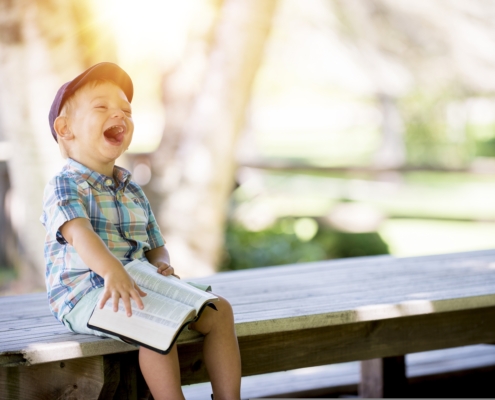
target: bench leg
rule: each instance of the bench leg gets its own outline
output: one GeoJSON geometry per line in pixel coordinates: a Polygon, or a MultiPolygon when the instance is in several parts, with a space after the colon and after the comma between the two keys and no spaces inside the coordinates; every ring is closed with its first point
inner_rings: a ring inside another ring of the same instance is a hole
{"type": "MultiPolygon", "coordinates": [[[[112,355],[107,357],[113,358],[113,363],[119,365],[119,375],[120,377],[118,386],[113,397],[113,400],[152,400],[153,398],[141,372],[139,366],[138,354],[137,350],[132,352],[124,353],[112,355]]],[[[102,397],[102,399],[112,398],[109,396],[107,397],[102,397]]]]}
{"type": "Polygon", "coordinates": [[[0,369],[0,400],[14,400],[21,399],[25,400],[46,399],[86,399],[90,400],[111,399],[119,383],[120,375],[120,364],[100,356],[68,360],[61,362],[54,362],[30,366],[6,367],[0,369]]]}
{"type": "Polygon", "coordinates": [[[88,400],[151,400],[152,397],[139,369],[138,360],[138,352],[132,352],[67,360],[60,362],[54,362],[30,366],[0,367],[0,400],[25,400],[48,399],[71,400],[81,399],[88,400]]]}
{"type": "Polygon", "coordinates": [[[405,366],[405,356],[398,356],[396,357],[390,357],[367,360],[361,362],[361,380],[359,386],[359,396],[365,398],[374,398],[405,397],[407,388],[407,382],[405,366]]]}

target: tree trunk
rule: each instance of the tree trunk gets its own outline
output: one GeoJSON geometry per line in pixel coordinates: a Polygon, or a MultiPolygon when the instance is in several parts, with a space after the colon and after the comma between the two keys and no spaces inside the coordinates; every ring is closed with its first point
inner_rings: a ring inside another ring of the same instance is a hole
{"type": "Polygon", "coordinates": [[[32,0],[0,0],[0,128],[11,149],[8,164],[11,187],[10,206],[12,223],[18,237],[20,257],[20,282],[18,290],[26,292],[44,287],[44,272],[43,247],[45,232],[39,220],[41,214],[43,190],[50,177],[60,168],[64,161],[60,155],[58,147],[52,137],[48,123],[48,112],[56,92],[61,85],[81,72],[87,64],[93,61],[90,56],[103,49],[90,42],[94,25],[87,24],[82,30],[83,20],[82,5],[74,0],[52,0],[40,2],[32,0]]]}
{"type": "MultiPolygon", "coordinates": [[[[202,80],[196,86],[187,79],[182,80],[190,85],[187,92],[170,98],[170,88],[182,84],[178,80],[188,74],[177,72],[166,84],[165,99],[171,114],[167,110],[168,125],[161,146],[152,159],[155,180],[150,186],[164,197],[160,207],[155,207],[159,222],[171,252],[172,262],[182,276],[195,276],[206,275],[215,271],[220,259],[229,197],[234,187],[236,141],[244,122],[245,110],[250,97],[251,87],[262,58],[277,0],[225,0],[213,36],[213,44],[202,73],[202,80]],[[179,98],[183,103],[175,110],[173,100],[179,98]]],[[[188,63],[184,68],[195,67],[188,63]]]]}
{"type": "Polygon", "coordinates": [[[397,99],[387,95],[383,94],[379,96],[379,103],[381,107],[382,115],[382,141],[375,154],[373,166],[379,168],[398,168],[403,167],[406,163],[406,148],[404,138],[405,131],[402,116],[398,108],[397,99]]]}

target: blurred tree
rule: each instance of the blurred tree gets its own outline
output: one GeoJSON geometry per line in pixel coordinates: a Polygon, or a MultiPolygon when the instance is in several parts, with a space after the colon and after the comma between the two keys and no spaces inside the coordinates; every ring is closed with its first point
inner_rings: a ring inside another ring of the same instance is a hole
{"type": "Polygon", "coordinates": [[[49,107],[58,88],[90,64],[105,60],[110,61],[115,58],[112,51],[111,38],[103,28],[103,21],[94,18],[88,2],[73,0],[46,0],[42,1],[26,0],[0,0],[0,130],[9,147],[8,167],[12,193],[8,196],[12,222],[18,240],[20,257],[15,257],[20,274],[19,290],[28,291],[44,287],[44,273],[43,246],[45,231],[39,222],[44,185],[63,162],[47,123],[49,107]]]}
{"type": "MultiPolygon", "coordinates": [[[[481,0],[463,1],[440,0],[433,2],[426,0],[410,2],[387,0],[329,0],[328,4],[339,21],[338,31],[343,42],[347,43],[351,56],[361,63],[363,71],[369,76],[373,92],[382,110],[382,125],[383,141],[376,154],[375,165],[379,167],[400,167],[406,162],[405,139],[407,135],[408,162],[426,166],[458,167],[467,162],[472,151],[463,138],[451,144],[448,157],[435,150],[442,148],[449,142],[449,127],[438,131],[438,123],[446,124],[446,109],[450,102],[476,95],[492,95],[495,91],[495,55],[492,51],[495,28],[492,22],[495,12],[495,3],[481,0]],[[408,125],[411,118],[415,120],[419,118],[424,129],[419,140],[413,136],[418,135],[418,124],[410,130],[408,125]],[[433,105],[440,112],[433,113],[429,108],[433,105]],[[424,101],[419,105],[416,100],[421,96],[424,101]],[[408,110],[413,101],[415,108],[408,110]]],[[[466,128],[462,131],[453,136],[466,135],[466,128]]]]}
{"type": "MultiPolygon", "coordinates": [[[[5,268],[13,268],[16,254],[14,250],[17,246],[15,236],[13,233],[10,217],[7,211],[6,202],[8,198],[7,194],[10,188],[10,182],[6,162],[0,160],[0,269],[5,268]]],[[[1,133],[0,131],[0,142],[1,140],[1,133]]]]}
{"type": "Polygon", "coordinates": [[[202,33],[207,37],[205,43],[193,35],[185,57],[179,67],[165,78],[164,97],[167,108],[167,125],[161,145],[152,158],[153,180],[149,186],[156,194],[150,193],[150,198],[157,197],[164,200],[155,208],[157,217],[172,254],[172,262],[179,270],[182,275],[204,275],[214,272],[219,264],[224,237],[224,228],[229,197],[234,185],[236,140],[243,125],[246,107],[249,100],[252,83],[262,58],[277,0],[224,0],[217,20],[210,30],[202,33]]]}

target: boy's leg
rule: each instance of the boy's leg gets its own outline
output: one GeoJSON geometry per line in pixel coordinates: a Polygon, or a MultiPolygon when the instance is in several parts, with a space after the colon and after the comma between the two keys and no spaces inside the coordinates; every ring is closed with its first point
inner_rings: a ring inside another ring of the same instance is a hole
{"type": "Polygon", "coordinates": [[[218,312],[208,307],[204,311],[199,320],[194,323],[190,324],[190,328],[199,332],[205,335],[203,352],[206,366],[212,385],[215,400],[229,400],[240,399],[241,363],[239,349],[234,327],[234,319],[231,305],[224,299],[219,296],[220,301],[214,304],[218,308],[218,312]]]}
{"type": "Polygon", "coordinates": [[[168,355],[162,355],[152,350],[142,347],[139,350],[139,362],[141,371],[152,394],[155,400],[172,400],[185,399],[181,389],[180,370],[178,358],[177,348],[175,344],[168,355]]]}

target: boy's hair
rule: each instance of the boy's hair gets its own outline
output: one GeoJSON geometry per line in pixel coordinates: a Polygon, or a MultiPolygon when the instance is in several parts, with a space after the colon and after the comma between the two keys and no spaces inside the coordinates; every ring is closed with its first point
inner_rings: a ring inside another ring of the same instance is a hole
{"type": "Polygon", "coordinates": [[[133,86],[132,81],[128,74],[117,65],[113,63],[104,62],[95,65],[85,71],[72,80],[66,83],[58,90],[49,112],[49,120],[51,132],[54,138],[58,143],[57,134],[54,128],[55,119],[59,116],[66,102],[81,88],[89,82],[100,80],[108,80],[120,87],[130,103],[132,101],[133,93],[133,86]]]}

